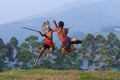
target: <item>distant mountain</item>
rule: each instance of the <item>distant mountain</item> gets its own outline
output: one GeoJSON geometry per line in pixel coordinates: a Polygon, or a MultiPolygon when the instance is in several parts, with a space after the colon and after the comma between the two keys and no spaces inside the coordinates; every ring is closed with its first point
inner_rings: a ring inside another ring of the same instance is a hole
{"type": "MultiPolygon", "coordinates": [[[[21,27],[26,27],[42,31],[42,25],[45,20],[53,21],[52,20],[54,19],[52,18],[46,18],[48,19],[44,18],[38,17],[40,18],[31,19],[27,20],[29,19],[18,21],[13,22],[1,25],[0,26],[0,38],[2,38],[5,42],[5,43],[9,41],[11,37],[16,37],[19,41],[20,43],[24,41],[26,37],[29,37],[30,35],[34,35],[39,37],[40,41],[41,39],[42,41],[43,37],[41,37],[39,33],[32,31],[24,29],[21,27]]],[[[83,38],[84,34],[83,32],[79,31],[75,32],[68,32],[70,33],[67,35],[72,36],[74,35],[74,37],[78,37],[80,38],[78,39],[83,38]],[[77,34],[81,33],[80,34],[80,35],[77,34]]],[[[59,41],[57,36],[54,32],[53,37],[54,35],[54,41],[57,42],[58,46],[60,43],[60,41],[59,41]]],[[[51,24],[51,28],[53,28],[53,24],[51,24]]],[[[71,29],[69,30],[71,31],[71,29]]]]}
{"type": "Polygon", "coordinates": [[[0,38],[1,38],[6,42],[8,42],[10,38],[14,36],[15,37],[21,42],[23,42],[25,38],[31,35],[35,35],[40,36],[37,32],[33,32],[33,31],[26,30],[20,27],[27,27],[35,29],[37,29],[41,30],[41,26],[43,22],[41,21],[45,19],[43,18],[37,18],[35,19],[26,20],[16,21],[9,23],[1,25],[0,26],[0,38]]]}
{"type": "Polygon", "coordinates": [[[115,34],[116,34],[116,35],[120,40],[120,26],[109,26],[102,28],[100,31],[95,33],[95,35],[101,34],[102,35],[105,37],[107,37],[107,35],[111,32],[115,34]]]}
{"type": "Polygon", "coordinates": [[[60,14],[55,17],[59,17],[57,18],[61,19],[65,21],[65,23],[69,24],[72,29],[76,31],[77,30],[79,29],[80,31],[87,32],[96,32],[103,28],[105,27],[103,26],[112,26],[110,25],[120,26],[120,9],[119,11],[120,6],[119,3],[120,5],[120,0],[104,0],[102,1],[96,2],[88,4],[82,5],[78,5],[67,10],[61,13],[58,13],[60,14]]]}
{"type": "MultiPolygon", "coordinates": [[[[41,30],[41,27],[44,20],[49,20],[51,24],[51,27],[53,27],[53,22],[51,22],[55,19],[58,23],[58,21],[63,20],[65,23],[65,27],[69,27],[70,28],[70,32],[69,35],[74,37],[74,36],[79,38],[83,38],[84,35],[88,33],[106,32],[107,32],[106,30],[110,30],[112,28],[110,27],[109,27],[105,30],[106,26],[120,26],[120,9],[119,11],[120,5],[120,0],[103,0],[105,1],[101,1],[88,4],[83,5],[79,5],[79,1],[78,4],[75,6],[70,7],[65,9],[62,8],[66,7],[71,5],[62,6],[59,8],[53,11],[46,14],[47,17],[41,17],[38,14],[33,16],[27,17],[23,19],[19,20],[9,23],[0,25],[0,38],[1,38],[6,42],[13,36],[15,36],[20,42],[24,41],[25,38],[30,35],[34,35],[41,36],[38,33],[23,29],[20,27],[27,27],[35,29],[37,29],[41,30]],[[47,16],[50,15],[52,16],[47,16]]],[[[42,39],[42,37],[39,38],[42,39]]]]}

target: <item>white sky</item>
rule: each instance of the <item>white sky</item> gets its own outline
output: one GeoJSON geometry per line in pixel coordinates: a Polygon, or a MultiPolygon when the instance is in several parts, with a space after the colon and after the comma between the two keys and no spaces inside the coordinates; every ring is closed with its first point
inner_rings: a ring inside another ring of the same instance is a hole
{"type": "Polygon", "coordinates": [[[9,22],[22,18],[29,16],[31,16],[37,14],[43,14],[50,11],[55,9],[61,6],[61,5],[74,3],[74,4],[77,3],[78,3],[78,1],[82,3],[82,2],[85,3],[93,1],[93,2],[96,1],[101,1],[99,0],[0,0],[0,24],[1,24],[9,22]]]}

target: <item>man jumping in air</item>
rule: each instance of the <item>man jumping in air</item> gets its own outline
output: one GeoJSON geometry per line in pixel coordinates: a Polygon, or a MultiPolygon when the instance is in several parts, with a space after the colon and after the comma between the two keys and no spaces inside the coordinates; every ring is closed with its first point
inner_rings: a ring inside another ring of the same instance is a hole
{"type": "Polygon", "coordinates": [[[76,48],[75,47],[71,47],[71,44],[80,44],[83,42],[80,40],[75,39],[77,38],[71,38],[67,36],[68,30],[68,28],[63,28],[64,26],[64,22],[62,21],[59,22],[57,26],[57,24],[55,20],[52,22],[55,24],[55,28],[51,29],[56,32],[57,32],[58,37],[59,39],[62,43],[62,54],[65,55],[74,50],[76,50],[76,48]]]}
{"type": "Polygon", "coordinates": [[[41,36],[45,37],[45,39],[42,47],[39,53],[38,54],[37,59],[34,65],[34,68],[38,63],[38,61],[44,51],[48,48],[49,48],[49,51],[44,55],[45,57],[48,53],[52,53],[53,49],[54,51],[53,38],[52,34],[53,32],[51,28],[50,29],[49,22],[47,21],[43,23],[43,30],[44,34],[43,34],[39,31],[37,32],[39,32],[41,36]]]}

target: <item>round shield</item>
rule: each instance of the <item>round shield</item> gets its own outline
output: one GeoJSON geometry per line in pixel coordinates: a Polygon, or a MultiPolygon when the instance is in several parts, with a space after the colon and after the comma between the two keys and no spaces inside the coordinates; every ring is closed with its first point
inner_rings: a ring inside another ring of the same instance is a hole
{"type": "Polygon", "coordinates": [[[50,30],[50,25],[49,21],[44,21],[42,28],[43,32],[44,33],[48,33],[50,30]]]}

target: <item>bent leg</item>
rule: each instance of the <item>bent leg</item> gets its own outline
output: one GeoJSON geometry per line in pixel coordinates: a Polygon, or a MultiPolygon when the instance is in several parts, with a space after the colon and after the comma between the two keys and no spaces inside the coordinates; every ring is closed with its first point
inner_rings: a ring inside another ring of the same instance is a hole
{"type": "Polygon", "coordinates": [[[82,42],[82,41],[75,38],[71,38],[71,44],[81,44],[82,42]]]}
{"type": "Polygon", "coordinates": [[[72,51],[77,50],[75,49],[77,48],[73,47],[69,50],[67,50],[67,49],[63,47],[62,50],[62,54],[65,55],[72,51]]]}
{"type": "Polygon", "coordinates": [[[45,49],[43,46],[38,54],[37,59],[34,65],[35,67],[38,63],[38,61],[45,49]]]}
{"type": "Polygon", "coordinates": [[[45,53],[44,57],[45,57],[50,53],[52,53],[54,48],[52,47],[50,47],[48,52],[45,53]]]}
{"type": "Polygon", "coordinates": [[[62,55],[64,55],[68,53],[65,47],[62,47],[62,55]]]}

